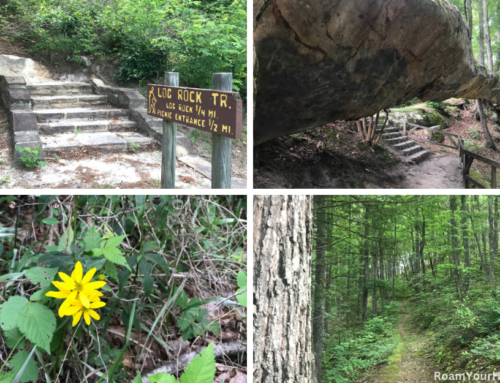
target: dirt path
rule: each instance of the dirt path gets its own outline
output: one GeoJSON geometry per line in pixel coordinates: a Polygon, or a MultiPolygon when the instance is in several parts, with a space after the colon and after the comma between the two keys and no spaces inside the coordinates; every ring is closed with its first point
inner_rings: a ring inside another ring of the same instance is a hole
{"type": "Polygon", "coordinates": [[[401,185],[402,188],[415,189],[464,189],[464,185],[460,165],[460,160],[457,154],[441,153],[432,153],[428,159],[417,165],[409,165],[407,168],[406,177],[401,185]]]}
{"type": "Polygon", "coordinates": [[[431,342],[423,335],[412,332],[409,327],[409,320],[410,313],[405,310],[404,304],[401,304],[403,314],[398,323],[398,337],[400,342],[393,353],[389,358],[389,365],[381,369],[362,381],[365,383],[425,383],[436,382],[434,379],[434,371],[441,371],[436,365],[427,350],[431,342]]]}

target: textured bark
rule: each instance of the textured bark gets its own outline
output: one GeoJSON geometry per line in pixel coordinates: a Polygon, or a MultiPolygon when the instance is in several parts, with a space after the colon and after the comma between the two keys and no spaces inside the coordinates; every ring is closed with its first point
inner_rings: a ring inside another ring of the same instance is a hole
{"type": "Polygon", "coordinates": [[[490,254],[489,275],[489,280],[492,292],[495,290],[494,263],[495,255],[495,227],[493,211],[493,198],[490,194],[488,197],[489,229],[489,245],[490,249],[489,254],[490,254]]]}
{"type": "Polygon", "coordinates": [[[483,4],[483,0],[478,0],[479,25],[479,65],[480,65],[484,67],[485,65],[484,44],[484,25],[483,4]]]}
{"type": "Polygon", "coordinates": [[[487,53],[488,65],[490,72],[493,72],[493,62],[491,46],[490,27],[489,28],[488,6],[488,0],[483,0],[484,12],[484,18],[485,40],[487,53]]]}
{"type": "Polygon", "coordinates": [[[461,283],[459,270],[460,262],[458,250],[458,234],[457,225],[455,217],[455,213],[457,209],[457,198],[454,194],[449,197],[450,201],[451,218],[450,222],[451,236],[452,256],[454,263],[456,267],[455,269],[456,281],[456,291],[460,300],[462,295],[461,288],[461,283]]]}
{"type": "Polygon", "coordinates": [[[453,97],[489,100],[500,104],[500,86],[498,78],[475,66],[468,24],[458,9],[447,1],[427,0],[396,1],[382,0],[307,0],[259,0],[254,6],[255,22],[254,26],[255,60],[259,62],[255,88],[254,144],[260,144],[270,139],[310,129],[335,120],[357,120],[418,97],[424,101],[441,101],[453,97]]]}
{"type": "Polygon", "coordinates": [[[470,40],[472,40],[472,32],[473,22],[472,5],[472,1],[470,0],[466,0],[467,6],[468,21],[469,27],[469,32],[470,40]]]}
{"type": "Polygon", "coordinates": [[[312,332],[314,361],[314,369],[313,373],[316,377],[318,381],[321,381],[321,369],[323,345],[323,336],[325,289],[325,242],[326,230],[325,195],[314,196],[315,221],[317,230],[316,235],[316,250],[315,273],[315,282],[313,306],[313,325],[312,332]]]}
{"type": "Polygon", "coordinates": [[[361,305],[362,321],[365,322],[367,318],[367,312],[368,290],[368,276],[369,254],[368,243],[369,231],[370,227],[368,218],[369,218],[368,208],[365,208],[365,220],[364,218],[365,226],[365,240],[363,252],[363,269],[361,270],[362,274],[360,280],[361,281],[360,285],[362,293],[361,301],[361,305]]]}
{"type": "Polygon", "coordinates": [[[311,263],[312,241],[312,198],[308,196],[255,196],[254,201],[254,383],[308,383],[314,381],[311,366],[312,357],[311,346],[311,263]]]}

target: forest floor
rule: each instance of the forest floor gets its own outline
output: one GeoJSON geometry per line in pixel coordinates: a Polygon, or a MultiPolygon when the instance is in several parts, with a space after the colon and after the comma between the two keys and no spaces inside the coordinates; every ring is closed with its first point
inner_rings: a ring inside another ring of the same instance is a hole
{"type": "Polygon", "coordinates": [[[435,382],[434,373],[441,370],[437,367],[429,350],[432,348],[432,340],[427,337],[422,333],[417,333],[410,325],[411,310],[406,302],[400,304],[403,314],[398,322],[398,337],[400,341],[393,353],[389,358],[389,364],[376,371],[372,371],[369,376],[358,381],[364,383],[426,383],[435,382]]]}

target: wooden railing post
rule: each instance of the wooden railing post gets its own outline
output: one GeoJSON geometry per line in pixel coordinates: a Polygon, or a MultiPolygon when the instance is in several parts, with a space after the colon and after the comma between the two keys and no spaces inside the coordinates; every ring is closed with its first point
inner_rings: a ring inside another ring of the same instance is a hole
{"type": "Polygon", "coordinates": [[[491,166],[491,189],[495,189],[497,188],[496,175],[496,168],[493,166],[491,166]]]}
{"type": "MultiPolygon", "coordinates": [[[[231,189],[231,166],[232,144],[232,140],[231,138],[215,134],[212,134],[212,188],[217,189],[231,189]]],[[[232,91],[232,73],[214,73],[212,81],[213,83],[212,90],[232,91]]]]}
{"type": "Polygon", "coordinates": [[[407,125],[406,119],[403,123],[403,136],[406,136],[407,127],[406,123],[407,125]]]}
{"type": "MultiPolygon", "coordinates": [[[[176,149],[177,123],[164,120],[163,123],[162,152],[161,184],[161,188],[174,189],[175,187],[176,149]]],[[[164,72],[164,85],[179,86],[179,73],[175,72],[164,72]]]]}

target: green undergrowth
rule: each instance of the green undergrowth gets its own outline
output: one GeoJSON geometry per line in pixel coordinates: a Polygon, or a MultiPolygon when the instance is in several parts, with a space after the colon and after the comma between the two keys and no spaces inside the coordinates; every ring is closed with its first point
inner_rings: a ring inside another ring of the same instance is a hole
{"type": "Polygon", "coordinates": [[[38,54],[55,63],[67,62],[84,65],[82,56],[93,59],[103,56],[107,59],[118,60],[119,67],[114,79],[124,84],[130,81],[161,81],[164,71],[179,71],[181,85],[193,87],[212,88],[212,72],[233,72],[233,90],[241,93],[242,98],[246,99],[247,28],[246,1],[242,0],[77,0],[0,0],[0,20],[9,20],[11,42],[19,43],[32,54],[38,54]]]}
{"type": "MultiPolygon", "coordinates": [[[[435,348],[434,355],[435,361],[445,368],[447,372],[460,370],[471,371],[486,368],[492,371],[500,367],[500,289],[492,294],[489,286],[479,270],[470,267],[468,272],[473,288],[464,293],[461,301],[457,296],[454,286],[438,285],[428,286],[431,292],[421,293],[415,301],[411,320],[416,327],[426,331],[433,341],[435,348]],[[473,285],[472,279],[476,280],[473,285]]],[[[447,265],[440,265],[444,270],[447,265]]]]}
{"type": "Polygon", "coordinates": [[[349,332],[348,339],[340,343],[335,337],[328,338],[325,342],[325,347],[323,359],[323,371],[322,382],[346,383],[354,382],[370,368],[382,363],[390,363],[388,372],[393,369],[396,361],[400,359],[404,349],[400,347],[401,339],[397,333],[397,323],[400,312],[399,304],[392,302],[384,307],[380,315],[367,320],[362,329],[349,332]]]}

